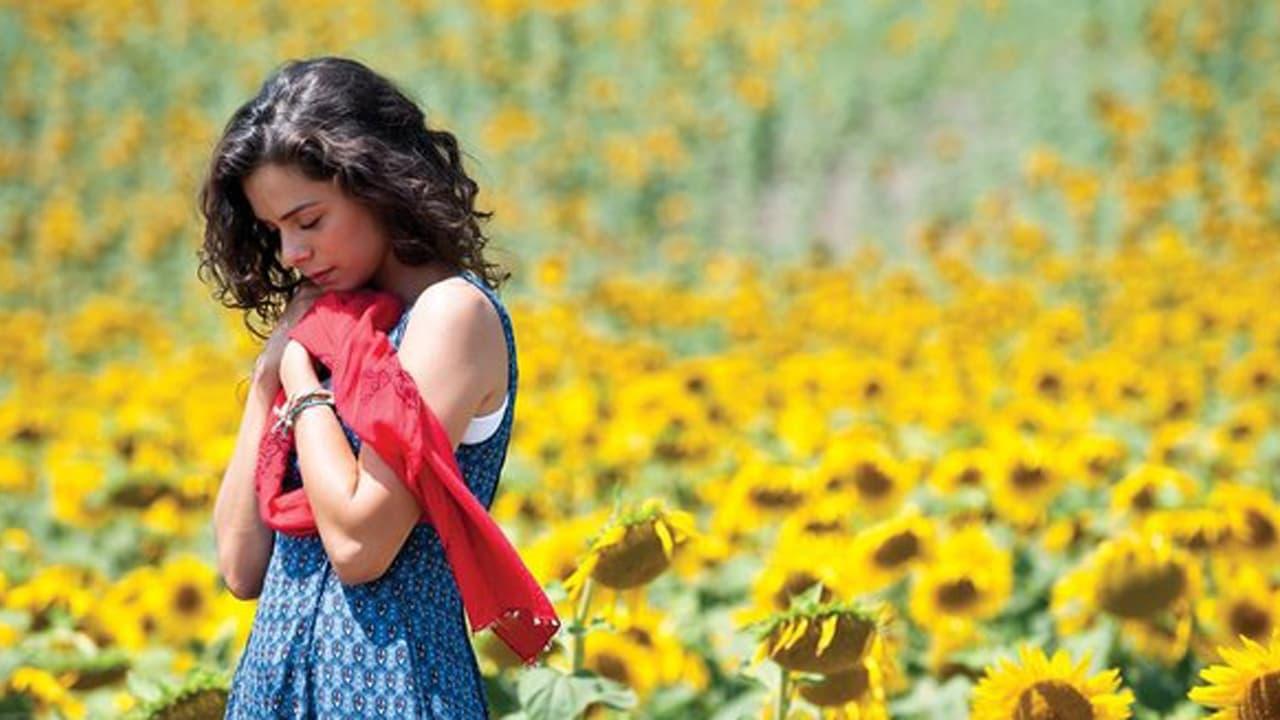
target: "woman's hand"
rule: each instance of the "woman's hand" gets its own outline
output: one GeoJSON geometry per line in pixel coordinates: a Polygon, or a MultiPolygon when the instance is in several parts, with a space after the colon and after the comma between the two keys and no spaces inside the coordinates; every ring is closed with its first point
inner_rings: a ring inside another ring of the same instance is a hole
{"type": "Polygon", "coordinates": [[[289,339],[283,351],[280,364],[280,380],[287,396],[291,396],[304,391],[312,389],[320,384],[313,360],[307,349],[297,340],[289,339]]]}
{"type": "Polygon", "coordinates": [[[304,280],[286,306],[257,361],[261,373],[265,376],[273,379],[282,374],[282,361],[285,348],[290,341],[288,334],[315,301],[324,291],[317,285],[308,280],[304,280]]]}

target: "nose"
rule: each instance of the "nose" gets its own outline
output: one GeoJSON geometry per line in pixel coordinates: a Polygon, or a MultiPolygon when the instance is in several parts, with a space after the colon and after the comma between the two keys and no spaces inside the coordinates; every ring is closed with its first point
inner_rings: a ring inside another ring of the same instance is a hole
{"type": "Polygon", "coordinates": [[[281,259],[283,264],[290,267],[296,268],[310,257],[310,249],[302,243],[292,240],[282,233],[281,244],[281,259]]]}

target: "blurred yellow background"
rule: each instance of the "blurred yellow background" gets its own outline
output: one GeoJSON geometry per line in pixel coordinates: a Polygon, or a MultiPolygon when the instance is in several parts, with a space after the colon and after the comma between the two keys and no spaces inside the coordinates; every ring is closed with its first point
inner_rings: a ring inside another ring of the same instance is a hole
{"type": "Polygon", "coordinates": [[[592,0],[362,3],[61,2],[0,2],[0,717],[152,716],[165,703],[215,708],[247,635],[255,606],[232,599],[215,574],[209,512],[233,445],[257,342],[194,275],[202,228],[195,193],[222,125],[282,60],[326,54],[353,56],[400,83],[463,146],[482,208],[492,210],[490,258],[514,272],[502,294],[515,319],[522,395],[495,514],[567,617],[588,628],[580,645],[565,635],[540,676],[512,668],[485,635],[476,637],[492,705],[498,716],[1049,718],[1280,716],[1272,688],[1280,670],[1280,503],[1280,347],[1277,152],[1280,146],[1277,6],[1252,0],[1051,3],[1028,0],[596,2],[592,0]],[[570,682],[572,669],[615,683],[574,706],[530,702],[530,688],[570,682]],[[646,564],[658,574],[619,589],[617,575],[646,564]]]}

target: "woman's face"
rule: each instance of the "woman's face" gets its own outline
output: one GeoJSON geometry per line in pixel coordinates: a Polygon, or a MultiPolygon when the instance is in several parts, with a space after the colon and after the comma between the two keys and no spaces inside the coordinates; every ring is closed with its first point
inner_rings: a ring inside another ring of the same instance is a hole
{"type": "Polygon", "coordinates": [[[373,278],[386,259],[390,244],[372,213],[363,206],[346,196],[335,182],[312,181],[294,167],[275,164],[263,164],[242,180],[242,187],[258,220],[279,233],[281,245],[281,261],[284,266],[295,268],[312,279],[324,290],[345,290],[363,287],[373,278]]]}

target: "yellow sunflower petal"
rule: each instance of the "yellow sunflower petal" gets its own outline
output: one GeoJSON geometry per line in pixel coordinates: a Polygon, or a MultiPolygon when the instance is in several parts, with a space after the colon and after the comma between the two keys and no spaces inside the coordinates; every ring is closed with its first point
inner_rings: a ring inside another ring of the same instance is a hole
{"type": "Polygon", "coordinates": [[[789,648],[793,646],[805,633],[808,628],[809,622],[807,617],[800,617],[797,622],[791,636],[784,647],[789,648]]]}
{"type": "Polygon", "coordinates": [[[657,519],[653,524],[653,528],[661,543],[664,554],[669,560],[672,556],[673,541],[670,532],[667,527],[661,519],[657,519]]]}
{"type": "Polygon", "coordinates": [[[838,619],[838,615],[830,615],[822,622],[820,635],[816,650],[816,655],[821,656],[825,650],[830,644],[834,637],[838,619]]]}

